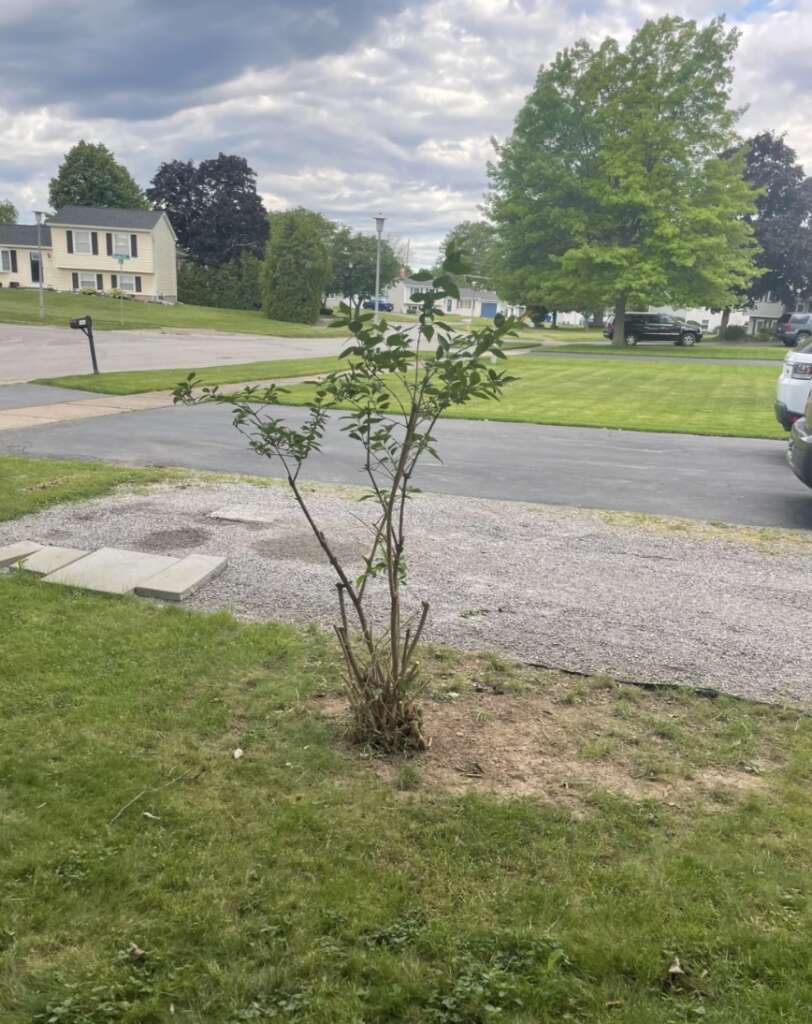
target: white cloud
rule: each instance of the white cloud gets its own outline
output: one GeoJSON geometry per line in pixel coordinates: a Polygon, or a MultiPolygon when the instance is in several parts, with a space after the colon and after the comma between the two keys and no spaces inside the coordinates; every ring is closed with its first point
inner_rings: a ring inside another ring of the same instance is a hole
{"type": "MultiPolygon", "coordinates": [[[[647,0],[596,0],[580,4],[550,0],[417,0],[378,23],[350,49],[262,68],[254,51],[239,74],[228,73],[195,92],[195,101],[172,113],[151,115],[149,103],[139,105],[140,120],[80,116],[63,103],[0,112],[0,196],[9,195],[23,210],[46,203],[48,182],[66,149],[80,137],[104,141],[145,185],[161,160],[198,159],[223,151],[244,154],[258,173],[259,187],[270,209],[300,203],[367,230],[377,209],[386,211],[390,229],[411,242],[418,261],[431,262],[442,235],[460,219],[476,218],[487,183],[485,165],[491,154],[490,136],[506,137],[541,63],[581,36],[596,42],[610,34],[625,42],[643,19],[671,11],[705,20],[717,12],[712,0],[683,0],[676,8],[647,0]]],[[[812,118],[807,103],[812,76],[805,58],[812,32],[812,0],[798,0],[742,10],[743,39],[736,61],[735,101],[750,105],[741,127],[747,134],[770,128],[783,131],[812,171],[812,118]]]]}

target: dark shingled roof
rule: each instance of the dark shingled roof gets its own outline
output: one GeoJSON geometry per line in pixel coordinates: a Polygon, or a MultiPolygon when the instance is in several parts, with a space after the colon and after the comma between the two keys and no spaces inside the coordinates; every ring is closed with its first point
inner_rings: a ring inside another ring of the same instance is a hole
{"type": "MultiPolygon", "coordinates": [[[[5,224],[0,224],[0,245],[17,246],[37,246],[37,225],[5,224]]],[[[51,233],[49,228],[43,224],[41,228],[41,243],[43,248],[51,248],[51,233]]]]}
{"type": "Polygon", "coordinates": [[[72,206],[66,206],[47,219],[49,223],[57,225],[149,230],[153,228],[162,216],[163,210],[145,210],[72,206]]]}

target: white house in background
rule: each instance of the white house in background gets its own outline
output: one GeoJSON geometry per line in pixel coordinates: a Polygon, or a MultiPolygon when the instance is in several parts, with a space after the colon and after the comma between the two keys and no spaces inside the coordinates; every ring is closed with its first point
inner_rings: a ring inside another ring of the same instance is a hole
{"type": "MultiPolygon", "coordinates": [[[[499,313],[508,315],[520,312],[524,308],[512,305],[499,298],[496,292],[462,287],[459,299],[447,297],[439,301],[444,313],[466,316],[493,318],[499,313]]],[[[383,293],[382,298],[393,304],[393,312],[399,314],[419,312],[419,303],[411,297],[430,288],[430,282],[416,281],[410,278],[399,278],[383,293]]]]}
{"type": "Polygon", "coordinates": [[[23,288],[37,286],[41,273],[44,286],[62,292],[93,290],[101,293],[118,289],[136,298],[173,303],[177,301],[177,273],[176,236],[167,215],[162,211],[70,206],[57,211],[40,229],[43,266],[39,266],[36,225],[0,225],[0,287],[23,288]]]}

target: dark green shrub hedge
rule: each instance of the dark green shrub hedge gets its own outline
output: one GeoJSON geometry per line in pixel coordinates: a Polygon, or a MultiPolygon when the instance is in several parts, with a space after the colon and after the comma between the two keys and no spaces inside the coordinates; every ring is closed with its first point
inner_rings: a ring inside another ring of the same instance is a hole
{"type": "Polygon", "coordinates": [[[178,272],[178,298],[182,303],[223,308],[257,310],[261,308],[260,271],[261,261],[251,254],[244,254],[241,258],[219,266],[203,267],[193,263],[182,263],[178,272]]]}
{"type": "Polygon", "coordinates": [[[728,325],[721,333],[721,339],[727,341],[735,341],[746,340],[750,337],[745,327],[740,325],[728,325]]]}

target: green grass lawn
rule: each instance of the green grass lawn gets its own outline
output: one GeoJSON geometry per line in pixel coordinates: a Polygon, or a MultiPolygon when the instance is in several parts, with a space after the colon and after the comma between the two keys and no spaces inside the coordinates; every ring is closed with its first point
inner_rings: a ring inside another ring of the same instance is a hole
{"type": "MultiPolygon", "coordinates": [[[[544,722],[552,781],[541,795],[493,796],[465,775],[465,738],[459,739],[462,767],[451,790],[430,781],[431,753],[406,765],[375,760],[345,746],[339,718],[322,710],[339,679],[336,653],[325,633],[275,624],[255,624],[52,586],[14,573],[0,575],[0,620],[3,624],[0,753],[0,1018],[6,1024],[175,1024],[295,1021],[299,1024],[672,1024],[702,1020],[716,1024],[806,1023],[812,998],[810,873],[812,869],[812,721],[800,712],[665,689],[647,691],[602,679],[580,680],[440,650],[425,653],[432,694],[424,709],[430,735],[450,711],[481,740],[502,700],[523,719],[544,722]],[[684,987],[664,988],[663,979],[675,955],[688,973],[684,987]],[[487,705],[472,686],[504,692],[487,705]]],[[[16,461],[13,480],[25,484],[11,512],[35,511],[46,500],[92,493],[121,481],[120,469],[16,461]]]]}
{"type": "MultiPolygon", "coordinates": [[[[474,401],[449,413],[453,418],[462,418],[729,436],[780,438],[787,436],[774,419],[773,402],[777,376],[775,367],[692,363],[688,361],[673,364],[581,359],[566,360],[534,356],[516,356],[506,364],[508,371],[519,379],[506,388],[501,402],[474,401]]],[[[290,388],[284,400],[292,405],[307,402],[313,390],[304,384],[290,388]]]]}
{"type": "MultiPolygon", "coordinates": [[[[182,304],[173,306],[137,301],[121,301],[113,298],[46,292],[46,323],[66,327],[70,319],[86,314],[92,315],[94,328],[98,330],[121,330],[121,311],[124,306],[124,329],[192,329],[286,337],[339,337],[347,335],[345,330],[270,320],[258,311],[232,310],[182,304]]],[[[0,291],[0,322],[11,323],[39,324],[37,291],[33,289],[10,290],[5,288],[0,291]]]]}
{"type": "MultiPolygon", "coordinates": [[[[6,1024],[133,1024],[283,1022],[302,1024],[674,1024],[701,1020],[719,1024],[807,1023],[812,991],[808,938],[812,917],[808,882],[812,868],[812,720],[802,713],[668,689],[643,690],[604,678],[583,680],[512,666],[500,658],[429,649],[423,661],[431,683],[425,713],[430,734],[450,708],[480,738],[502,700],[523,718],[543,721],[553,770],[548,793],[495,797],[473,783],[446,788],[429,780],[432,753],[405,765],[373,759],[347,747],[329,696],[338,686],[338,658],[327,634],[280,625],[239,623],[226,613],[205,614],[49,586],[12,571],[0,574],[2,638],[0,764],[0,1018],[6,1024]],[[670,990],[662,981],[675,955],[688,973],[685,986],[670,990]],[[473,689],[503,692],[485,706],[473,689]]],[[[95,495],[122,482],[149,482],[149,474],[96,465],[0,458],[0,517],[36,511],[48,503],[95,495]]]]}
{"type": "Polygon", "coordinates": [[[17,518],[27,513],[40,511],[56,503],[88,499],[109,493],[113,488],[123,485],[144,485],[171,479],[180,479],[186,476],[186,472],[161,469],[129,468],[102,463],[65,460],[34,459],[14,456],[0,456],[0,521],[17,518]]]}
{"type": "Polygon", "coordinates": [[[207,367],[136,371],[121,371],[95,374],[72,375],[54,378],[38,379],[35,383],[116,395],[125,395],[162,390],[170,390],[193,370],[207,384],[229,384],[247,381],[309,376],[329,372],[341,366],[339,358],[327,358],[275,360],[207,367]]]}
{"type": "Polygon", "coordinates": [[[615,348],[606,342],[596,342],[592,344],[580,343],[549,347],[551,351],[596,354],[618,356],[640,356],[678,358],[720,358],[773,360],[782,361],[788,350],[782,346],[769,346],[761,344],[744,345],[740,344],[702,344],[689,348],[664,344],[640,345],[633,347],[615,348]]]}

